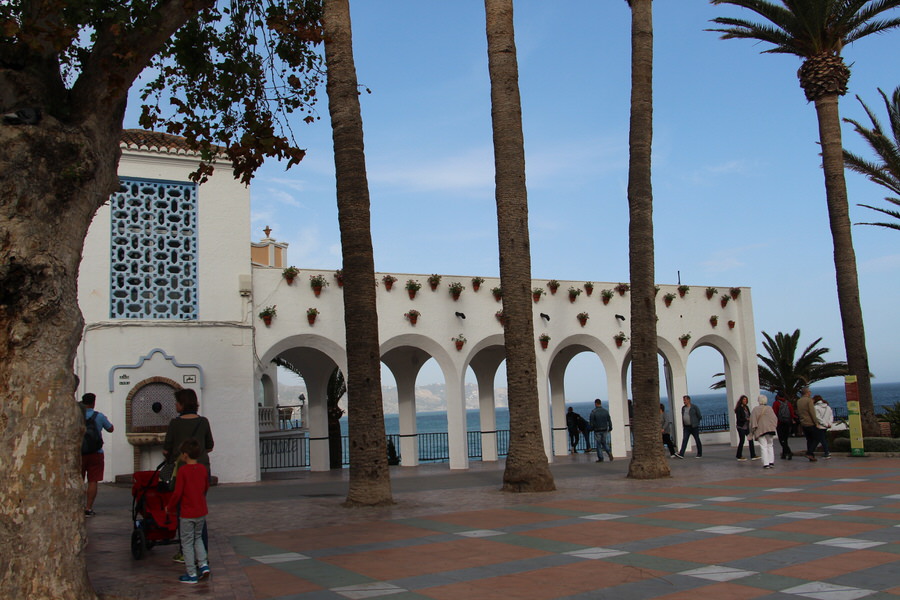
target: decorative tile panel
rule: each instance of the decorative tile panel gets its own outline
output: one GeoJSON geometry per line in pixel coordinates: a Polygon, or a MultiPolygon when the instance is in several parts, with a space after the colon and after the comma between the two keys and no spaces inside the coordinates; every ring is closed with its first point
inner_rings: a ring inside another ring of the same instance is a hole
{"type": "Polygon", "coordinates": [[[125,319],[165,319],[196,320],[198,316],[198,301],[197,268],[198,258],[197,185],[190,183],[121,178],[122,188],[110,197],[111,219],[111,298],[110,317],[125,319]]]}

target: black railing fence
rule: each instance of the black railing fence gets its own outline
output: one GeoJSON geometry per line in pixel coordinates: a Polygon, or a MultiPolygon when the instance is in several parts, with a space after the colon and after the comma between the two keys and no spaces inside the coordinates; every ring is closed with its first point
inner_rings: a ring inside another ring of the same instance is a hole
{"type": "MultiPolygon", "coordinates": [[[[309,468],[309,441],[307,437],[293,436],[273,436],[260,439],[261,470],[309,468]]],[[[443,462],[449,460],[448,434],[444,432],[414,434],[418,441],[419,462],[443,462]]],[[[710,433],[729,430],[728,414],[722,413],[702,416],[700,428],[701,433],[710,433]]],[[[483,434],[479,431],[467,431],[468,458],[478,460],[483,457],[482,444],[483,434]]],[[[509,430],[499,430],[495,432],[498,457],[507,456],[509,445],[509,430]]],[[[349,465],[349,441],[347,436],[342,436],[342,465],[349,465]]],[[[583,452],[593,446],[593,439],[585,440],[583,435],[579,435],[577,450],[583,452]]],[[[401,436],[397,434],[388,434],[399,456],[401,448],[401,436]]],[[[835,411],[835,419],[846,419],[846,409],[835,411]]]]}

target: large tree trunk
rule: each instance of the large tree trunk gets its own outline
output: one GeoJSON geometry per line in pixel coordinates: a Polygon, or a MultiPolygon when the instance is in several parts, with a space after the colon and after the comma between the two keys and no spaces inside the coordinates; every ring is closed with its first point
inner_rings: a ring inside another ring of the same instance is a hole
{"type": "Polygon", "coordinates": [[[629,251],[631,290],[631,311],[632,395],[634,407],[634,418],[631,424],[634,437],[634,446],[627,477],[642,479],[665,477],[669,475],[669,467],[663,455],[659,422],[659,371],[656,326],[651,168],[653,106],[652,102],[653,54],[652,0],[630,0],[632,12],[632,75],[629,172],[628,187],[629,215],[629,251]]]}
{"type": "Polygon", "coordinates": [[[374,505],[392,503],[381,392],[380,359],[376,306],[374,264],[370,225],[370,204],[363,141],[363,127],[358,96],[358,85],[353,56],[349,0],[325,0],[323,16],[327,72],[327,92],[333,132],[338,206],[342,248],[348,371],[347,375],[350,470],[349,487],[346,505],[374,505]]]}
{"type": "Polygon", "coordinates": [[[503,491],[552,491],[555,486],[543,445],[538,402],[534,332],[531,293],[531,271],[525,174],[524,142],[522,130],[517,61],[515,49],[512,0],[485,0],[492,111],[501,285],[503,292],[505,340],[510,421],[510,442],[503,479],[503,491]]]}
{"type": "Polygon", "coordinates": [[[859,289],[855,252],[853,246],[846,185],[844,175],[844,165],[838,101],[838,93],[824,94],[815,101],[822,152],[827,204],[834,248],[834,257],[838,296],[847,361],[850,373],[857,377],[863,432],[866,436],[879,436],[879,427],[875,416],[859,289]]]}
{"type": "MultiPolygon", "coordinates": [[[[85,127],[67,126],[46,113],[38,125],[0,126],[0,382],[0,592],[1,598],[22,599],[94,598],[85,566],[84,491],[80,475],[80,441],[84,428],[83,417],[74,400],[76,386],[73,365],[83,323],[76,296],[76,283],[83,242],[94,213],[116,187],[120,131],[113,126],[102,132],[85,127]]],[[[109,121],[121,123],[121,110],[109,111],[119,116],[109,121]]]]}

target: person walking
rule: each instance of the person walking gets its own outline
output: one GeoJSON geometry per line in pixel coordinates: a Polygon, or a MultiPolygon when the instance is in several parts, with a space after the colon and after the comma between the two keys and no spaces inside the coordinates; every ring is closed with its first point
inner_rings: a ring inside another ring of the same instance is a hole
{"type": "Polygon", "coordinates": [[[590,425],[594,433],[595,443],[598,458],[596,462],[604,462],[603,452],[606,453],[610,461],[613,461],[613,456],[611,452],[611,447],[609,435],[613,428],[613,425],[608,411],[603,407],[601,399],[594,399],[595,407],[591,413],[589,419],[590,425]]]}
{"type": "Polygon", "coordinates": [[[777,417],[774,411],[767,404],[768,400],[765,395],[761,394],[758,397],[758,406],[753,409],[750,418],[750,430],[752,437],[758,441],[763,464],[763,468],[770,469],[774,468],[774,442],[776,434],[777,421],[777,417]]]}
{"type": "Polygon", "coordinates": [[[662,438],[662,440],[669,452],[670,458],[674,458],[676,456],[676,452],[674,444],[674,439],[675,430],[673,422],[669,417],[664,404],[660,402],[660,423],[662,438]]]}
{"type": "Polygon", "coordinates": [[[776,430],[779,443],[781,447],[781,459],[792,460],[793,454],[789,444],[790,437],[797,422],[797,416],[792,403],[785,397],[781,391],[777,391],[775,397],[773,409],[777,416],[777,426],[776,430]]]}
{"type": "Polygon", "coordinates": [[[81,455],[81,476],[83,481],[86,477],[87,483],[85,497],[84,516],[89,517],[96,516],[93,507],[98,491],[98,484],[104,478],[105,459],[102,447],[103,446],[102,431],[113,432],[114,426],[103,413],[95,410],[96,395],[92,393],[86,393],[82,396],[81,405],[85,421],[85,433],[83,437],[81,455]]]}
{"type": "Polygon", "coordinates": [[[821,444],[824,454],[823,458],[827,460],[831,458],[827,440],[827,432],[834,422],[833,412],[829,404],[819,395],[813,396],[816,418],[816,422],[817,444],[814,450],[821,444]]]}
{"type": "Polygon", "coordinates": [[[569,436],[570,443],[573,454],[577,453],[577,447],[580,436],[580,430],[578,421],[579,415],[575,413],[573,407],[569,406],[566,415],[566,424],[569,436]]]}
{"type": "Polygon", "coordinates": [[[811,462],[817,461],[814,453],[815,449],[818,444],[818,436],[816,424],[816,414],[813,400],[811,397],[809,387],[803,387],[800,398],[798,399],[797,406],[798,417],[806,439],[806,457],[811,462]]]}
{"type": "Polygon", "coordinates": [[[751,412],[749,406],[749,398],[745,395],[741,395],[735,410],[735,419],[736,429],[739,435],[739,442],[737,447],[736,458],[739,462],[748,460],[743,457],[743,447],[746,438],[751,460],[757,460],[753,442],[753,438],[749,436],[751,412]]]}
{"type": "Polygon", "coordinates": [[[683,396],[682,418],[683,428],[681,450],[676,454],[676,458],[683,459],[685,454],[689,438],[693,437],[697,450],[696,458],[702,458],[702,444],[700,440],[699,433],[700,424],[702,417],[701,411],[696,405],[692,405],[691,397],[688,395],[683,396]]]}

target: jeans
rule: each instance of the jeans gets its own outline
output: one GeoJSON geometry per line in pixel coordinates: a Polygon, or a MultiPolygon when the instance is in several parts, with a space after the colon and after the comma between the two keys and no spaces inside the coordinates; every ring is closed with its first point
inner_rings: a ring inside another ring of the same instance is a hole
{"type": "Polygon", "coordinates": [[[774,464],[774,436],[770,434],[764,434],[757,440],[760,447],[760,452],[763,464],[763,466],[774,464]]]}
{"type": "Polygon", "coordinates": [[[579,431],[576,429],[572,429],[568,431],[570,442],[573,452],[575,452],[579,441],[579,431]]]}
{"type": "Polygon", "coordinates": [[[753,440],[748,435],[748,431],[738,428],[737,431],[739,435],[739,443],[737,449],[736,458],[741,459],[743,454],[743,448],[745,440],[747,441],[749,449],[750,457],[751,459],[755,458],[755,452],[753,440]]]}
{"type": "Polygon", "coordinates": [[[793,454],[789,446],[789,441],[793,427],[793,423],[783,423],[779,422],[777,425],[776,430],[778,436],[778,440],[781,446],[781,457],[789,459],[793,454]]]}
{"type": "Polygon", "coordinates": [[[677,453],[676,452],[673,441],[669,433],[663,433],[662,436],[663,443],[664,443],[668,450],[670,455],[673,456],[677,453]]]}
{"type": "Polygon", "coordinates": [[[803,426],[803,430],[806,441],[807,448],[806,453],[809,456],[813,455],[818,444],[818,437],[817,428],[814,426],[803,426]]]}
{"type": "Polygon", "coordinates": [[[208,561],[207,551],[202,539],[202,533],[206,521],[205,517],[193,518],[185,518],[181,517],[179,522],[180,528],[180,537],[185,566],[187,574],[193,576],[197,576],[197,566],[206,566],[208,561]]]}
{"type": "Polygon", "coordinates": [[[601,463],[604,459],[603,454],[604,451],[609,457],[612,461],[611,447],[609,435],[609,432],[605,431],[596,431],[595,429],[594,434],[595,443],[598,459],[601,463]]]}
{"type": "Polygon", "coordinates": [[[693,437],[696,445],[697,457],[702,456],[702,444],[699,435],[699,427],[684,425],[683,428],[683,438],[679,454],[683,457],[686,450],[689,438],[689,437],[693,437]]]}
{"type": "Polygon", "coordinates": [[[816,449],[820,444],[822,447],[824,452],[824,456],[830,456],[830,453],[827,442],[827,430],[822,428],[816,427],[816,449]]]}

